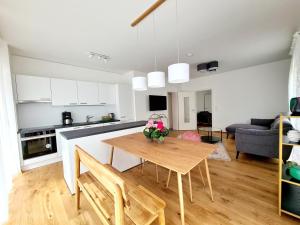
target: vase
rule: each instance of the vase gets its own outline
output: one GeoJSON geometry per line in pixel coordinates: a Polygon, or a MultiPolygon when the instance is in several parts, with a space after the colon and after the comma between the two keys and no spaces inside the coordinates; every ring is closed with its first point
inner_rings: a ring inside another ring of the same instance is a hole
{"type": "Polygon", "coordinates": [[[164,140],[156,139],[157,143],[159,144],[163,144],[164,142],[164,140]]]}
{"type": "Polygon", "coordinates": [[[289,172],[290,176],[291,176],[295,179],[300,180],[300,166],[292,166],[289,170],[289,172]]]}
{"type": "Polygon", "coordinates": [[[153,139],[152,138],[148,138],[147,136],[147,140],[149,143],[153,142],[153,139]]]}

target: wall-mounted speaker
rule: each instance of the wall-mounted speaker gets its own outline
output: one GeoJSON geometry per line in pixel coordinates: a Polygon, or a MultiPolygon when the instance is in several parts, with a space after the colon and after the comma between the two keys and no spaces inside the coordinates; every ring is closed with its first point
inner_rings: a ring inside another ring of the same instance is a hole
{"type": "Polygon", "coordinates": [[[219,65],[218,66],[218,61],[210,61],[212,62],[202,63],[198,64],[197,67],[197,71],[204,72],[208,71],[210,72],[215,71],[217,70],[219,65]]]}

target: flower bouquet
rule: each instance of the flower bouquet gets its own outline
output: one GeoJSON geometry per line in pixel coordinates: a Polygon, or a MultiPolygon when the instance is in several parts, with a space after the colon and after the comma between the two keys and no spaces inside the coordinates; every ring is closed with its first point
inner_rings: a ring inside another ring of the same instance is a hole
{"type": "Polygon", "coordinates": [[[157,140],[159,143],[163,143],[165,139],[165,137],[169,134],[169,130],[165,127],[163,121],[159,118],[154,119],[154,118],[150,118],[147,123],[145,128],[143,132],[146,138],[148,138],[149,141],[157,140]]]}

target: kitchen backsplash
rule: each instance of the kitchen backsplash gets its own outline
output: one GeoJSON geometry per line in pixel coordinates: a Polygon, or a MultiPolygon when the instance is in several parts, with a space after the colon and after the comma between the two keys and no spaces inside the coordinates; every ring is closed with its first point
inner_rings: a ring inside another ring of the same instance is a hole
{"type": "Polygon", "coordinates": [[[52,106],[51,103],[29,103],[25,104],[17,104],[18,122],[19,128],[26,128],[44,126],[62,124],[62,120],[61,113],[64,111],[70,111],[72,114],[73,122],[84,122],[86,119],[86,115],[91,115],[95,117],[90,120],[93,121],[100,120],[102,116],[107,114],[111,112],[116,114],[116,106],[112,105],[100,106],[52,106]]]}

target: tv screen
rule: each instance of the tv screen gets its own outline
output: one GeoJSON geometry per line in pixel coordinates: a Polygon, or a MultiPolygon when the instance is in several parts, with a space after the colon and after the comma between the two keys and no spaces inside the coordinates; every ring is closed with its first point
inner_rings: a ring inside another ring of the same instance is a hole
{"type": "Polygon", "coordinates": [[[166,110],[167,108],[167,100],[166,96],[149,95],[149,110],[151,111],[155,111],[166,110]]]}

